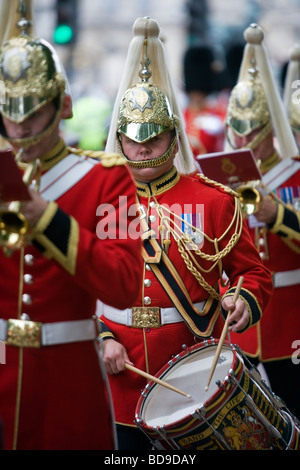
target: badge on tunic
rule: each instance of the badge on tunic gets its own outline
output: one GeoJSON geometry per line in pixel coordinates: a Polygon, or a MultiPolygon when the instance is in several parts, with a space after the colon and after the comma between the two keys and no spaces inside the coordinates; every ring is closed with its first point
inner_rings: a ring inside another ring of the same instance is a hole
{"type": "Polygon", "coordinates": [[[183,213],[182,216],[182,232],[190,236],[193,242],[198,245],[203,243],[204,238],[202,233],[200,232],[203,231],[201,215],[200,213],[183,213]]]}
{"type": "Polygon", "coordinates": [[[282,187],[275,190],[275,194],[286,204],[291,204],[295,210],[300,210],[300,187],[298,186],[292,186],[288,187],[282,187]]]}

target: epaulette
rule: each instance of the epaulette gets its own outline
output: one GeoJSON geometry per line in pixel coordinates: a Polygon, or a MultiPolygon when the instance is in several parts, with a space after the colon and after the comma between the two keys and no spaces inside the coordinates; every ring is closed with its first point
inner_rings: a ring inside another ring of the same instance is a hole
{"type": "Polygon", "coordinates": [[[86,156],[90,158],[99,160],[102,164],[104,167],[108,167],[124,165],[126,164],[126,158],[121,155],[117,153],[110,153],[103,151],[96,151],[77,148],[70,148],[69,150],[73,153],[74,153],[81,156],[86,156]]]}
{"type": "Polygon", "coordinates": [[[239,194],[228,186],[225,185],[218,182],[207,177],[203,174],[201,173],[197,173],[197,175],[201,181],[211,186],[213,186],[219,189],[221,189],[225,192],[237,198],[239,198],[239,194]]]}
{"type": "Polygon", "coordinates": [[[108,153],[104,152],[102,153],[104,154],[99,157],[104,167],[107,167],[124,165],[126,164],[126,160],[125,157],[121,156],[120,154],[114,153],[108,153]]]}

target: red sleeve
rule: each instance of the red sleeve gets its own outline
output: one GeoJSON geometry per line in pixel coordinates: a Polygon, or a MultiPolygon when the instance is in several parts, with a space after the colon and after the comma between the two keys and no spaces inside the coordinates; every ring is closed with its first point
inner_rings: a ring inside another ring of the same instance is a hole
{"type": "MultiPolygon", "coordinates": [[[[230,284],[228,291],[225,295],[233,295],[240,276],[244,276],[244,280],[240,296],[245,301],[248,306],[250,314],[250,322],[248,327],[256,323],[260,320],[263,311],[266,307],[273,292],[273,287],[271,273],[264,265],[261,260],[258,252],[249,233],[246,223],[243,220],[243,227],[236,243],[234,239],[230,238],[230,233],[225,237],[220,248],[225,248],[228,243],[233,245],[231,250],[223,260],[223,268],[229,278],[230,284]]],[[[234,210],[235,199],[224,197],[219,216],[218,225],[224,227],[228,227],[234,210]]]]}
{"type": "Polygon", "coordinates": [[[55,259],[57,263],[71,275],[76,283],[105,303],[109,304],[117,308],[126,308],[134,302],[139,292],[142,263],[140,254],[141,244],[140,239],[130,232],[130,225],[134,218],[132,208],[135,204],[135,186],[127,168],[123,165],[111,168],[104,168],[99,164],[73,188],[66,193],[57,203],[52,202],[40,220],[35,230],[35,243],[45,255],[55,259]]]}

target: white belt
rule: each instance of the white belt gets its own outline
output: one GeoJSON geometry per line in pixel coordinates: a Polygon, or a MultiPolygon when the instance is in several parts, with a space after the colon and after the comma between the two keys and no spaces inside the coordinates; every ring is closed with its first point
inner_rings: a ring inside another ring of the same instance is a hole
{"type": "MultiPolygon", "coordinates": [[[[131,308],[120,310],[110,306],[102,304],[101,312],[105,318],[114,322],[120,324],[127,326],[132,326],[132,319],[133,317],[131,308]]],[[[159,308],[160,316],[160,324],[163,325],[174,323],[182,322],[184,320],[177,310],[177,309],[173,307],[167,308],[159,308]]],[[[205,304],[205,300],[204,302],[196,303],[194,306],[200,310],[202,310],[205,304]]],[[[148,308],[151,309],[151,307],[148,308]]]]}
{"type": "Polygon", "coordinates": [[[94,340],[98,337],[98,333],[96,323],[97,320],[89,319],[74,321],[47,323],[43,323],[33,322],[29,320],[8,320],[0,319],[0,341],[5,341],[9,344],[17,346],[32,347],[36,347],[53,345],[92,340],[94,340]],[[32,334],[34,330],[36,333],[32,334]]]}
{"type": "Polygon", "coordinates": [[[95,159],[83,157],[74,154],[70,154],[41,176],[39,192],[47,201],[52,201],[57,199],[65,193],[87,174],[99,161],[95,159]]]}
{"type": "Polygon", "coordinates": [[[278,272],[274,273],[272,277],[273,281],[274,288],[290,286],[300,284],[300,269],[296,269],[294,270],[282,272],[278,272]]]}

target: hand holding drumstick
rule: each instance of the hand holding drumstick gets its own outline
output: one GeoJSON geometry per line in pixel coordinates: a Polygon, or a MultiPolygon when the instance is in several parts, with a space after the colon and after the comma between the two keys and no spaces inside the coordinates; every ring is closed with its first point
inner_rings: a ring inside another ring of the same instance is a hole
{"type": "Polygon", "coordinates": [[[190,395],[166,382],[135,367],[133,365],[129,359],[126,351],[123,345],[112,338],[109,338],[104,341],[102,352],[104,364],[106,369],[107,373],[112,374],[116,374],[126,369],[155,382],[174,392],[178,393],[190,399],[192,398],[190,395]]]}
{"type": "MultiPolygon", "coordinates": [[[[231,315],[232,311],[232,309],[230,309],[227,314],[226,320],[224,325],[220,339],[218,345],[214,358],[209,377],[207,384],[205,388],[205,391],[207,391],[216,367],[224,341],[229,329],[230,321],[232,321],[231,315]]],[[[237,302],[244,278],[241,276],[239,279],[233,298],[233,305],[235,306],[236,302],[237,302]]]]}

